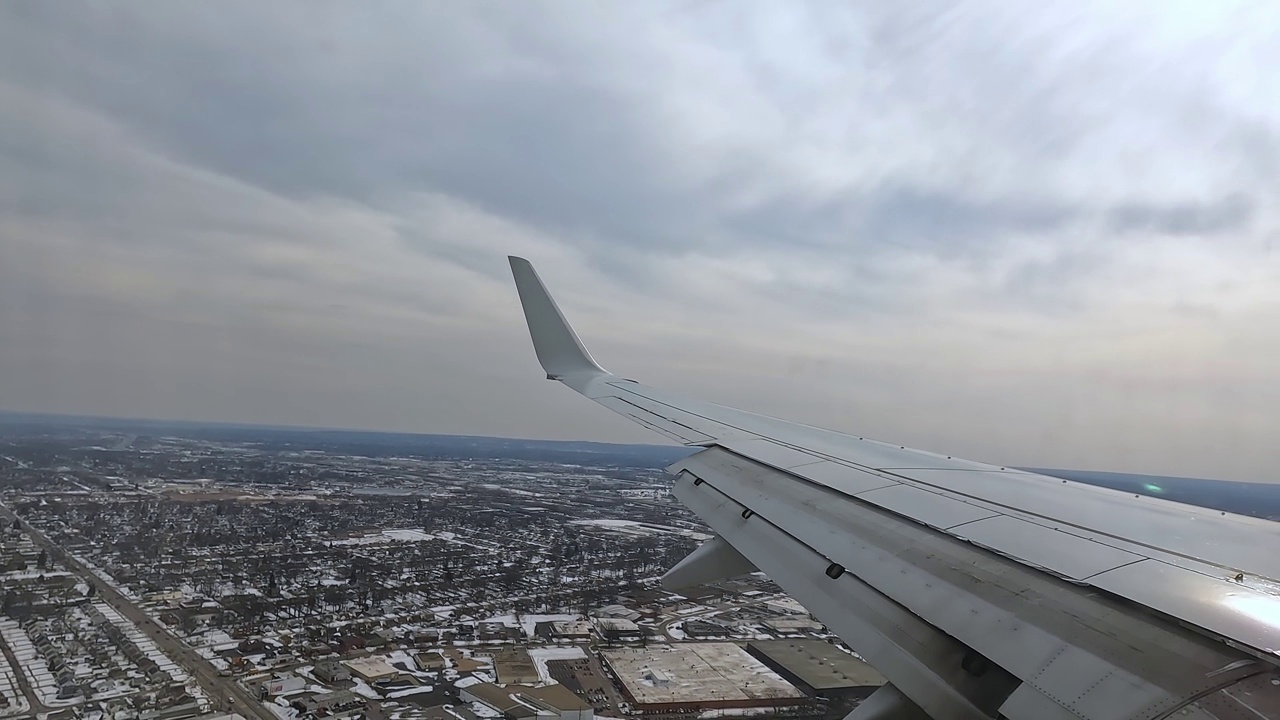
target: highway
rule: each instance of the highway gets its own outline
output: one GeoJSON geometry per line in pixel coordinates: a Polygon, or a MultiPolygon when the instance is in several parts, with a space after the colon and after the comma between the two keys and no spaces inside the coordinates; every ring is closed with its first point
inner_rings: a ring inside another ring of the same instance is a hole
{"type": "MultiPolygon", "coordinates": [[[[199,684],[213,704],[213,708],[263,720],[280,720],[277,716],[262,704],[232,678],[219,676],[217,668],[139,607],[130,599],[100,579],[76,557],[67,552],[24,520],[21,525],[35,543],[96,589],[98,597],[111,605],[123,616],[132,622],[144,633],[169,657],[185,669],[199,684]]],[[[8,523],[19,517],[10,509],[0,503],[0,519],[8,523]]]]}

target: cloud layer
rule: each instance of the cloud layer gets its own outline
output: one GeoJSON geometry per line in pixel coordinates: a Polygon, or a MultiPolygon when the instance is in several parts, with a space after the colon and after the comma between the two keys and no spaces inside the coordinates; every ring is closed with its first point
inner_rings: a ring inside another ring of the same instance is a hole
{"type": "Polygon", "coordinates": [[[539,377],[504,265],[508,252],[532,258],[596,355],[608,368],[713,400],[843,430],[992,461],[1270,480],[1280,396],[1280,258],[1277,254],[1280,98],[1268,71],[1280,62],[1280,11],[1250,3],[1082,3],[1030,13],[1019,3],[734,3],[699,0],[667,3],[166,3],[124,8],[96,3],[16,3],[0,6],[0,407],[25,410],[590,439],[652,439],[539,377]]]}

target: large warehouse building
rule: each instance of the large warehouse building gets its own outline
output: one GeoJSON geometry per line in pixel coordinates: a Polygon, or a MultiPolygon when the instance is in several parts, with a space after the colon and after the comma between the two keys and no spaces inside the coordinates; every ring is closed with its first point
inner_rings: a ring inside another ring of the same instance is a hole
{"type": "Polygon", "coordinates": [[[754,641],[748,644],[747,651],[785,679],[810,695],[827,698],[848,695],[865,698],[886,682],[884,677],[865,662],[825,641],[813,639],[798,639],[794,640],[754,641]]]}
{"type": "Polygon", "coordinates": [[[734,643],[680,643],[675,645],[603,650],[602,655],[608,667],[622,685],[630,703],[639,711],[679,712],[723,708],[771,707],[801,704],[807,701],[805,694],[734,643]]]}

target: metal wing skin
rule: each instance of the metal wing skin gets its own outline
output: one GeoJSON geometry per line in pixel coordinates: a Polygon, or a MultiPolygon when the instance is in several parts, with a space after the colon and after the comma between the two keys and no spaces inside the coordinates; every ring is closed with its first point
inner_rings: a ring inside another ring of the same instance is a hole
{"type": "Polygon", "coordinates": [[[877,668],[891,682],[852,717],[1008,718],[1012,720],[1199,718],[1280,718],[1280,524],[1103,488],[1080,482],[931,453],[689,399],[613,375],[592,358],[526,259],[511,257],[510,263],[538,358],[547,376],[675,442],[705,448],[668,469],[676,476],[673,492],[718,534],[668,573],[663,583],[674,589],[760,569],[778,583],[877,668]]]}

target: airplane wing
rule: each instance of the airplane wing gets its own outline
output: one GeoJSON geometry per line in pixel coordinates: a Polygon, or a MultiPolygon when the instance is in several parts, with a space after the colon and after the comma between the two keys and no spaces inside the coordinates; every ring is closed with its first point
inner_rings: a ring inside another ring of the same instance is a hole
{"type": "Polygon", "coordinates": [[[705,448],[668,468],[676,477],[673,492],[717,533],[663,578],[672,589],[762,570],[878,669],[890,681],[849,718],[929,717],[942,719],[1085,720],[1156,718],[1280,718],[1280,531],[1276,523],[880,442],[690,399],[608,373],[591,357],[526,259],[509,258],[536,353],[548,377],[678,443],[705,448]]]}

